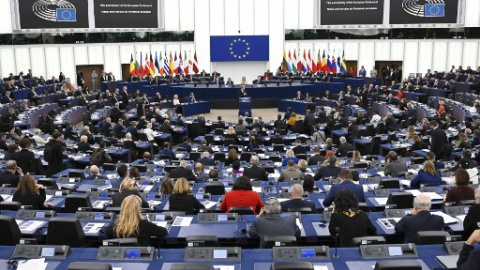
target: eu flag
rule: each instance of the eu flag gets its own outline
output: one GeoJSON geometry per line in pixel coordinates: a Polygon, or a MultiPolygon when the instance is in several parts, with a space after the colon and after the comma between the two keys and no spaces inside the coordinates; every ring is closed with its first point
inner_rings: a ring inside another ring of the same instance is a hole
{"type": "Polygon", "coordinates": [[[445,4],[425,4],[425,17],[445,17],[445,4]]]}
{"type": "Polygon", "coordinates": [[[253,61],[269,61],[269,36],[210,36],[210,62],[230,62],[253,61]]]}
{"type": "Polygon", "coordinates": [[[57,22],[75,22],[77,21],[76,16],[76,9],[72,8],[57,8],[56,11],[57,18],[57,22]]]}

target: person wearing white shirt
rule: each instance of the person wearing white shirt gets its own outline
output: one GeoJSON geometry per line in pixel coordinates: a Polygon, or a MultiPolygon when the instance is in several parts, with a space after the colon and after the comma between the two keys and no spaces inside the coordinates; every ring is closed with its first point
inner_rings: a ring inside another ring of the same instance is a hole
{"type": "Polygon", "coordinates": [[[179,100],[178,95],[175,94],[173,97],[173,100],[172,101],[174,106],[179,105],[180,105],[180,101],[179,100]]]}
{"type": "Polygon", "coordinates": [[[147,123],[147,127],[144,129],[144,133],[146,134],[148,141],[154,141],[154,131],[152,129],[152,123],[147,123]]]}
{"type": "Polygon", "coordinates": [[[381,120],[382,122],[382,117],[379,115],[377,111],[374,111],[370,123],[374,124],[378,124],[381,120]]]}
{"type": "Polygon", "coordinates": [[[34,136],[31,138],[33,138],[35,142],[38,147],[42,147],[45,146],[46,142],[40,135],[41,135],[41,130],[39,129],[35,129],[34,132],[34,136]]]}

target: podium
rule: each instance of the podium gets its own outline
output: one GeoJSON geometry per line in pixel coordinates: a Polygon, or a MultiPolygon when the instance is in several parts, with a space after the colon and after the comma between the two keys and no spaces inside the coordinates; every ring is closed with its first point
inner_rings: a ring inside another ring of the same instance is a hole
{"type": "Polygon", "coordinates": [[[238,115],[245,116],[247,113],[250,117],[252,116],[251,109],[251,97],[240,97],[239,100],[239,111],[238,115]]]}

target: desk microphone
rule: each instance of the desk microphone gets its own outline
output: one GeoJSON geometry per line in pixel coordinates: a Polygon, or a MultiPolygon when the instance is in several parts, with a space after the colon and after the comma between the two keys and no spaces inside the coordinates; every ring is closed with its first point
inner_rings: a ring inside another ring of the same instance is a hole
{"type": "Polygon", "coordinates": [[[339,258],[338,253],[339,238],[340,234],[340,229],[339,227],[335,227],[335,253],[333,257],[335,258],[339,258]]]}

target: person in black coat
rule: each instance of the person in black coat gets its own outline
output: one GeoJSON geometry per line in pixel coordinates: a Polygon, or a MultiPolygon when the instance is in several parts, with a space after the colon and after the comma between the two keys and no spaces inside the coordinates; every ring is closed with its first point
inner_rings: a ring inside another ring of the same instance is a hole
{"type": "Polygon", "coordinates": [[[183,143],[182,143],[177,147],[181,148],[179,147],[186,149],[187,153],[190,153],[192,149],[192,146],[188,143],[189,139],[188,136],[184,136],[183,139],[183,143]]]}
{"type": "Polygon", "coordinates": [[[63,152],[63,143],[62,145],[63,136],[62,134],[58,132],[54,132],[52,136],[53,138],[45,145],[45,149],[50,148],[51,148],[51,154],[50,158],[46,161],[48,162],[48,166],[46,172],[46,176],[49,177],[63,170],[64,169],[63,160],[64,157],[63,152]]]}
{"type": "Polygon", "coordinates": [[[293,151],[295,155],[302,154],[306,154],[307,151],[306,150],[304,146],[302,146],[301,142],[298,138],[295,142],[295,147],[292,148],[293,151]]]}
{"type": "Polygon", "coordinates": [[[396,120],[391,113],[387,113],[384,124],[385,124],[385,128],[388,132],[397,131],[399,130],[399,127],[396,120]]]}
{"type": "Polygon", "coordinates": [[[15,158],[17,165],[21,168],[23,172],[27,173],[36,174],[37,171],[43,171],[43,168],[36,168],[41,165],[39,165],[36,158],[35,159],[35,154],[29,150],[29,149],[31,145],[31,141],[27,138],[22,138],[19,144],[19,145],[22,149],[18,152],[16,153],[15,158]]]}
{"type": "Polygon", "coordinates": [[[186,178],[182,177],[177,180],[174,186],[173,190],[173,194],[170,195],[169,200],[169,211],[180,211],[184,212],[188,215],[196,214],[201,209],[205,209],[205,206],[197,200],[194,196],[189,193],[191,193],[190,186],[186,178]]]}
{"type": "Polygon", "coordinates": [[[431,142],[430,147],[431,151],[433,151],[438,158],[441,159],[444,157],[444,150],[445,146],[448,141],[447,136],[445,130],[439,128],[438,125],[437,121],[433,120],[429,123],[433,130],[431,133],[431,142]]]}
{"type": "Polygon", "coordinates": [[[167,236],[168,232],[166,228],[158,226],[148,220],[142,218],[141,211],[141,205],[142,201],[141,198],[135,195],[131,195],[126,197],[121,205],[121,208],[119,217],[106,231],[107,236],[109,239],[114,238],[130,238],[132,237],[137,238],[139,246],[152,246],[151,239],[153,237],[159,239],[161,239],[167,236]]]}
{"type": "Polygon", "coordinates": [[[167,120],[165,120],[162,126],[161,126],[159,131],[165,133],[172,134],[173,132],[173,130],[171,126],[170,127],[170,122],[167,118],[167,120]]]}
{"type": "Polygon", "coordinates": [[[17,187],[21,176],[23,175],[23,172],[21,168],[17,166],[17,164],[15,160],[8,160],[6,164],[5,170],[4,170],[2,174],[0,174],[0,186],[5,185],[10,185],[10,187],[17,187]]]}
{"type": "Polygon", "coordinates": [[[309,157],[308,162],[308,166],[317,165],[318,165],[318,163],[323,161],[324,159],[325,158],[320,155],[320,150],[317,145],[313,150],[313,155],[309,157]]]}
{"type": "Polygon", "coordinates": [[[464,234],[463,233],[465,239],[466,238],[472,234],[475,230],[479,229],[478,223],[480,222],[480,188],[476,188],[475,191],[475,204],[469,207],[468,213],[467,214],[463,222],[464,234]]]}
{"type": "Polygon", "coordinates": [[[181,160],[180,162],[180,166],[177,168],[170,171],[169,176],[171,178],[179,178],[183,177],[187,179],[189,181],[197,181],[197,177],[193,174],[192,170],[189,169],[188,166],[187,162],[185,160],[181,160]]]}
{"type": "Polygon", "coordinates": [[[77,146],[77,152],[86,152],[92,150],[90,144],[88,142],[88,137],[84,135],[82,135],[80,139],[80,141],[77,146]]]}
{"type": "Polygon", "coordinates": [[[206,151],[201,154],[201,158],[196,161],[199,162],[203,164],[205,166],[214,166],[215,164],[215,160],[210,158],[210,153],[206,151]]]}
{"type": "Polygon", "coordinates": [[[23,205],[27,205],[31,206],[35,210],[44,209],[52,206],[46,202],[45,204],[46,196],[44,185],[36,184],[35,179],[30,175],[26,175],[22,176],[17,187],[17,189],[13,196],[12,201],[20,202],[23,205]]]}
{"type": "Polygon", "coordinates": [[[422,231],[439,231],[443,230],[444,225],[444,221],[442,217],[430,214],[431,202],[431,198],[427,195],[421,194],[414,198],[413,208],[412,212],[401,219],[395,226],[395,232],[399,234],[404,235],[404,243],[415,243],[416,237],[417,232],[422,231]]]}
{"type": "Polygon", "coordinates": [[[252,156],[250,160],[251,167],[247,168],[245,168],[243,175],[244,176],[251,178],[249,179],[254,179],[262,181],[266,181],[268,180],[268,176],[264,168],[259,167],[259,160],[258,156],[252,156]]]}
{"type": "Polygon", "coordinates": [[[299,184],[295,184],[290,187],[290,200],[281,202],[280,205],[281,203],[282,212],[289,212],[289,209],[311,208],[311,213],[316,213],[315,203],[311,201],[305,200],[303,200],[304,191],[303,187],[299,184]]]}
{"type": "Polygon", "coordinates": [[[4,133],[1,133],[0,136],[0,149],[6,151],[8,151],[8,146],[6,142],[6,137],[8,136],[4,133]]]}
{"type": "Polygon", "coordinates": [[[473,245],[480,243],[480,230],[477,229],[473,232],[465,243],[464,243],[457,262],[457,270],[463,270],[480,269],[480,250],[474,249],[473,245]]]}
{"type": "Polygon", "coordinates": [[[148,203],[140,194],[137,187],[135,180],[132,179],[127,177],[122,182],[120,186],[120,192],[112,195],[112,206],[115,207],[120,207],[125,198],[126,198],[131,195],[135,195],[139,197],[141,200],[141,207],[144,208],[149,208],[149,204],[148,203]]]}
{"type": "Polygon", "coordinates": [[[327,165],[323,166],[315,173],[314,178],[316,181],[327,177],[337,177],[339,172],[341,171],[341,168],[336,164],[338,159],[334,156],[330,156],[326,162],[325,161],[323,162],[327,165]]]}
{"type": "Polygon", "coordinates": [[[355,148],[352,144],[347,142],[346,138],[342,136],[339,140],[341,145],[339,147],[336,152],[336,156],[341,157],[346,157],[348,152],[351,152],[355,150],[355,148]]]}

